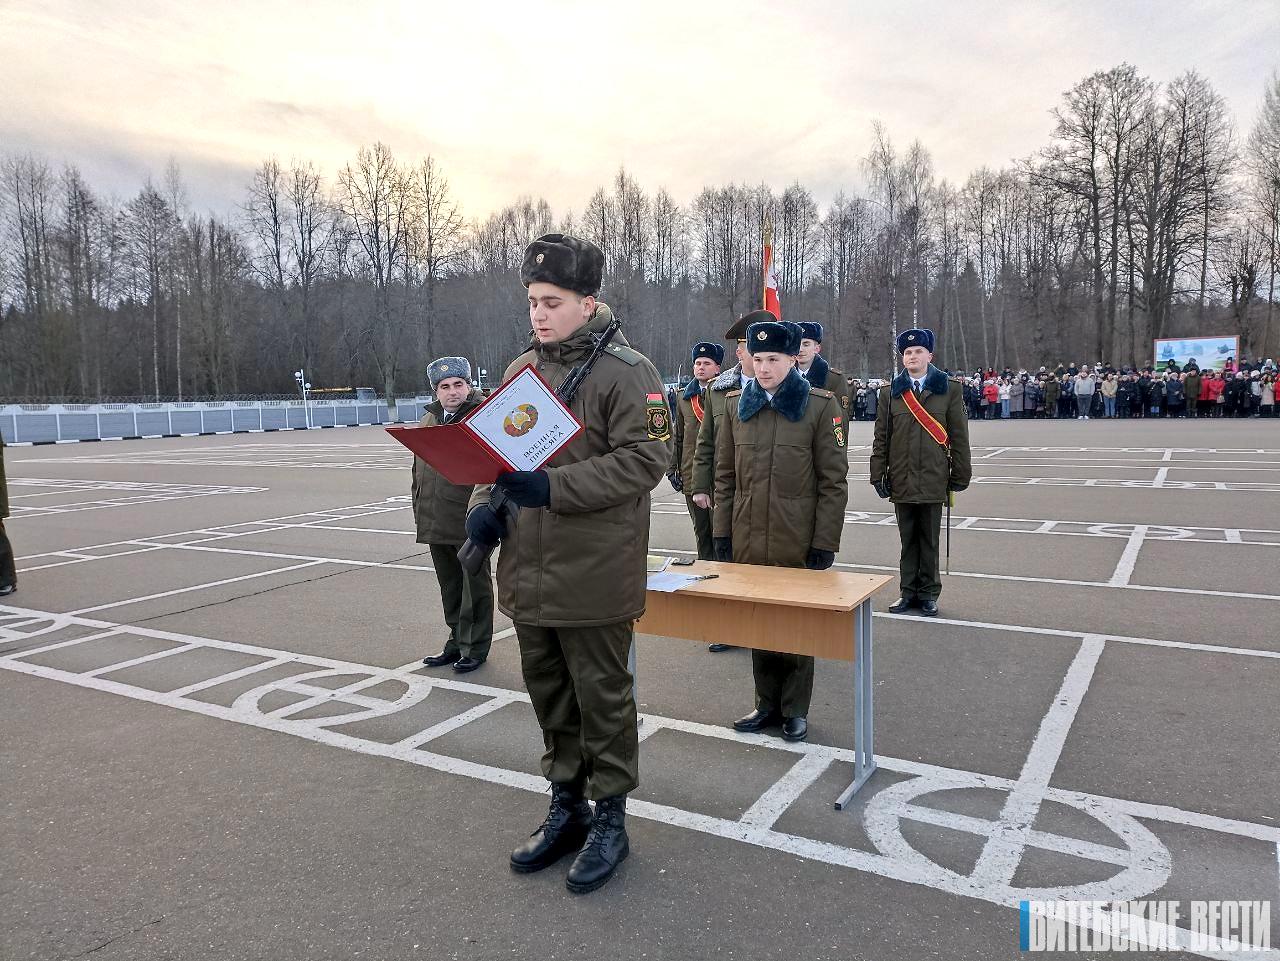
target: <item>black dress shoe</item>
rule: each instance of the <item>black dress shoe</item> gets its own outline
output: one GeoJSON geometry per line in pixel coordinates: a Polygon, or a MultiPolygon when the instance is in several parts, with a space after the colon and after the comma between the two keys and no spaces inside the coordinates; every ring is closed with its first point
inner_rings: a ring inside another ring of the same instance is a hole
{"type": "Polygon", "coordinates": [[[446,650],[434,655],[429,656],[423,659],[423,664],[429,667],[437,667],[446,666],[460,660],[461,656],[460,652],[456,651],[451,652],[446,650]]]}
{"type": "Polygon", "coordinates": [[[468,657],[462,657],[455,662],[452,667],[453,671],[460,674],[472,672],[483,664],[485,660],[468,657]]]}
{"type": "Polygon", "coordinates": [[[518,873],[532,873],[550,866],[567,854],[578,851],[586,840],[594,822],[591,807],[581,793],[581,789],[564,784],[553,783],[551,804],[546,819],[531,836],[510,855],[511,869],[518,873]]]}
{"type": "Polygon", "coordinates": [[[585,893],[596,890],[611,878],[619,865],[629,854],[629,840],[625,827],[625,794],[601,799],[596,802],[593,822],[585,843],[570,867],[566,880],[566,886],[572,893],[585,893]]]}
{"type": "Polygon", "coordinates": [[[806,718],[802,716],[785,718],[782,729],[782,733],[784,740],[794,742],[806,740],[808,731],[806,718]]]}
{"type": "Polygon", "coordinates": [[[897,614],[905,612],[915,606],[916,602],[914,598],[903,596],[888,608],[889,613],[897,614]]]}
{"type": "Polygon", "coordinates": [[[757,732],[767,727],[781,723],[782,717],[777,711],[757,709],[748,715],[733,722],[734,729],[741,732],[757,732]]]}
{"type": "Polygon", "coordinates": [[[931,617],[937,616],[938,612],[938,606],[935,600],[929,599],[921,600],[921,612],[922,616],[931,617]]]}
{"type": "Polygon", "coordinates": [[[722,643],[713,643],[708,645],[708,651],[714,653],[724,652],[728,650],[735,649],[733,645],[722,643]]]}
{"type": "Polygon", "coordinates": [[[17,588],[15,583],[7,583],[5,584],[0,584],[0,596],[7,596],[15,593],[17,588]]]}

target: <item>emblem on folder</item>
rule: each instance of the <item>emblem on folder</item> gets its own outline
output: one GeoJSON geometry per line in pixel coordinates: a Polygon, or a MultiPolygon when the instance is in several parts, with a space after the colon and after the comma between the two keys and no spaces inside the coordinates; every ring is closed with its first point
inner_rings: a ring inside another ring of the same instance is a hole
{"type": "Polygon", "coordinates": [[[528,433],[536,424],[538,420],[538,412],[536,407],[531,404],[520,404],[503,419],[503,430],[512,437],[519,437],[528,433]]]}

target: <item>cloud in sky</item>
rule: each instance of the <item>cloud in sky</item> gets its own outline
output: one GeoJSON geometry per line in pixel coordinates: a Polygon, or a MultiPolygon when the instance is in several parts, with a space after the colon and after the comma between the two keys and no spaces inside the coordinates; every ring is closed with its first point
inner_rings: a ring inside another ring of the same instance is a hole
{"type": "Polygon", "coordinates": [[[77,163],[99,187],[127,196],[175,156],[199,205],[226,212],[241,200],[249,171],[267,156],[308,158],[331,174],[363,145],[382,139],[404,160],[432,153],[444,166],[469,215],[480,215],[521,195],[545,196],[558,211],[577,208],[624,163],[649,190],[664,186],[685,202],[704,184],[802,181],[826,200],[842,187],[857,190],[874,119],[881,119],[900,145],[917,138],[932,152],[939,176],[961,181],[980,164],[999,167],[1044,145],[1062,92],[1092,71],[1127,61],[1158,82],[1196,68],[1227,98],[1243,136],[1255,117],[1266,78],[1280,63],[1280,5],[1271,0],[1050,0],[1017,4],[998,2],[673,2],[621,5],[573,0],[474,3],[227,0],[199,6],[150,0],[13,0],[0,8],[0,58],[8,78],[0,87],[0,152],[31,151],[77,163]]]}

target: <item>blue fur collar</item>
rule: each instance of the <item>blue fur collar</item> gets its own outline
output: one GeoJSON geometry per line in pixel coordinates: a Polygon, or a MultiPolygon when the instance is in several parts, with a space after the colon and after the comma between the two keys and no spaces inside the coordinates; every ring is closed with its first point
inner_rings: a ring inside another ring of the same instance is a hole
{"type": "Polygon", "coordinates": [[[771,402],[764,390],[754,379],[749,382],[740,395],[739,404],[739,419],[745,422],[766,406],[770,406],[790,422],[798,422],[804,415],[809,400],[810,384],[799,372],[797,368],[792,368],[777,389],[771,402]]]}
{"type": "Polygon", "coordinates": [[[741,386],[741,375],[740,364],[735,364],[734,366],[722,372],[711,384],[711,389],[717,391],[727,391],[737,389],[741,386]]]}
{"type": "Polygon", "coordinates": [[[825,389],[830,368],[828,363],[821,354],[815,354],[808,372],[803,375],[813,387],[825,389]]]}
{"type": "MultiPolygon", "coordinates": [[[[922,389],[934,394],[945,394],[948,389],[948,380],[945,374],[930,364],[923,380],[922,389]]],[[[911,389],[911,378],[905,368],[892,380],[891,391],[892,397],[896,398],[911,389]]]]}
{"type": "Polygon", "coordinates": [[[692,379],[686,386],[685,390],[683,392],[683,399],[690,400],[700,392],[700,384],[696,379],[692,379]]]}

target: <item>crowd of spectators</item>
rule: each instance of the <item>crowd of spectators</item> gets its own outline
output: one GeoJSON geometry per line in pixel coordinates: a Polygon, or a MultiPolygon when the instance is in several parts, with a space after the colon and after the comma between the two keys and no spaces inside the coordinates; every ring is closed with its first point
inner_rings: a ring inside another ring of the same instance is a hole
{"type": "MultiPolygon", "coordinates": [[[[1041,367],[1038,371],[978,370],[967,376],[947,371],[950,376],[962,378],[970,419],[1016,419],[1035,418],[1087,420],[1097,418],[1222,417],[1280,417],[1276,402],[1280,372],[1273,360],[1240,361],[1228,357],[1222,370],[1201,370],[1193,360],[1184,366],[1171,362],[1158,371],[1152,365],[1141,369],[1130,366],[1118,368],[1107,364],[1058,365],[1052,369],[1041,367]]],[[[850,380],[857,420],[875,419],[878,389],[886,381],[873,379],[865,381],[850,380]]]]}

